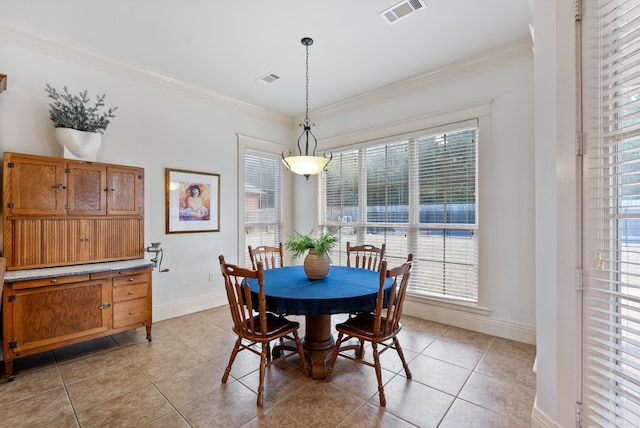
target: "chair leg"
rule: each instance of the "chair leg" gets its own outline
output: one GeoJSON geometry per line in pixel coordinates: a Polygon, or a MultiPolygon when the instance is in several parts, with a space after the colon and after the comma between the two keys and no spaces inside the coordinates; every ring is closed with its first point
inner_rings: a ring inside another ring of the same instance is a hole
{"type": "Polygon", "coordinates": [[[257,405],[259,407],[263,407],[264,380],[267,363],[267,359],[268,359],[267,355],[269,351],[269,346],[268,342],[266,343],[262,343],[262,351],[260,357],[261,358],[260,363],[259,375],[260,377],[258,390],[257,405]]]}
{"type": "Polygon", "coordinates": [[[295,332],[294,330],[293,335],[294,339],[298,352],[300,356],[303,367],[303,369],[305,377],[310,377],[311,375],[306,360],[299,336],[296,330],[295,332]]]}
{"type": "Polygon", "coordinates": [[[410,379],[412,378],[412,375],[408,365],[405,359],[405,357],[399,342],[398,338],[395,335],[393,338],[394,346],[402,362],[407,378],[410,379]]]}
{"type": "Polygon", "coordinates": [[[382,407],[386,406],[386,399],[384,393],[380,360],[379,354],[376,342],[372,342],[373,355],[376,374],[377,379],[378,383],[378,389],[380,404],[382,407]]]}
{"type": "Polygon", "coordinates": [[[356,352],[356,357],[360,359],[363,359],[364,357],[364,339],[360,339],[359,347],[357,351],[356,352]]]}
{"type": "Polygon", "coordinates": [[[222,378],[222,383],[226,383],[233,363],[238,353],[241,342],[241,338],[239,336],[236,341],[230,357],[229,361],[222,378]]]}
{"type": "Polygon", "coordinates": [[[338,354],[340,350],[340,346],[342,342],[343,334],[342,332],[339,332],[334,348],[329,366],[326,372],[325,379],[326,381],[330,381],[333,368],[335,364],[338,354]]]}

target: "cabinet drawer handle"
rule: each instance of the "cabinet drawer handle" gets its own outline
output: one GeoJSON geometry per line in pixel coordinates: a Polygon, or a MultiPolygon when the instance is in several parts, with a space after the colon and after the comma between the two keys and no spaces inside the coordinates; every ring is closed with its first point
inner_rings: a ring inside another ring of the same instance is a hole
{"type": "Polygon", "coordinates": [[[130,314],[128,315],[133,316],[134,314],[134,312],[132,311],[128,313],[130,314]]]}
{"type": "Polygon", "coordinates": [[[103,303],[103,305],[98,307],[98,309],[103,310],[109,308],[111,306],[108,302],[104,302],[106,303],[103,303]]]}
{"type": "Polygon", "coordinates": [[[133,289],[132,291],[131,289],[129,292],[128,290],[128,295],[133,295],[134,293],[133,289]]]}
{"type": "Polygon", "coordinates": [[[106,192],[114,192],[115,190],[114,188],[108,187],[103,190],[106,192]]]}

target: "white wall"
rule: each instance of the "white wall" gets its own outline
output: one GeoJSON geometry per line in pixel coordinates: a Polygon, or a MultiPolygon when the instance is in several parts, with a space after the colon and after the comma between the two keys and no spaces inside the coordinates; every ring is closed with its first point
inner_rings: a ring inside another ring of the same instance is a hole
{"type": "Polygon", "coordinates": [[[164,86],[134,70],[119,69],[120,75],[103,72],[93,66],[91,58],[74,58],[71,62],[5,43],[0,42],[0,71],[8,76],[8,88],[0,96],[0,150],[61,157],[63,152],[54,140],[53,123],[49,119],[47,98],[44,89],[46,82],[60,89],[66,84],[73,93],[86,89],[92,95],[105,93],[107,106],[119,106],[115,116],[104,135],[102,147],[96,158],[100,162],[145,167],[145,246],[154,241],[161,241],[165,251],[163,267],[170,268],[168,273],[153,273],[153,304],[155,321],[226,302],[217,257],[221,253],[231,262],[237,261],[238,198],[237,161],[237,133],[256,136],[269,141],[288,143],[291,139],[292,126],[289,118],[275,118],[270,114],[230,108],[205,97],[199,97],[187,91],[164,86]],[[165,167],[221,174],[221,188],[220,233],[165,234],[165,167]],[[215,272],[215,282],[208,282],[208,272],[215,272]],[[88,62],[89,66],[79,65],[76,60],[88,62]]]}
{"type": "MultiPolygon", "coordinates": [[[[535,344],[535,281],[534,182],[533,57],[530,40],[525,40],[473,59],[450,65],[434,73],[438,77],[407,87],[399,85],[389,88],[373,102],[367,97],[310,115],[316,124],[314,130],[323,149],[414,131],[422,126],[442,125],[452,121],[470,119],[488,105],[489,114],[482,119],[479,143],[479,218],[480,240],[479,283],[481,298],[480,305],[488,310],[480,311],[413,299],[405,305],[408,312],[422,317],[535,344]]],[[[296,218],[308,222],[317,217],[316,201],[299,190],[296,194],[296,218]]],[[[311,182],[296,181],[296,190],[303,186],[313,189],[311,182]]]]}

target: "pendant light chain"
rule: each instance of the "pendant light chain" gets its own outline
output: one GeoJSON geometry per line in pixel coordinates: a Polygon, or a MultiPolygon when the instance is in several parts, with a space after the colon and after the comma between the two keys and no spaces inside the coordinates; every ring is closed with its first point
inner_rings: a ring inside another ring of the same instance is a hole
{"type": "Polygon", "coordinates": [[[306,106],[305,119],[305,123],[309,123],[309,90],[309,46],[307,43],[306,48],[306,100],[305,98],[306,106]]]}

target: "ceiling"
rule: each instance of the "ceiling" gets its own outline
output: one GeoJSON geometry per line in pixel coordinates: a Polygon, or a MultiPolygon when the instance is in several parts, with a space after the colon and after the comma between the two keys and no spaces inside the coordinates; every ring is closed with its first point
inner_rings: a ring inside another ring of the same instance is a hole
{"type": "Polygon", "coordinates": [[[306,36],[313,38],[315,43],[309,48],[309,110],[328,106],[361,94],[479,53],[528,37],[531,19],[529,0],[425,0],[426,6],[391,25],[380,16],[381,12],[397,4],[399,0],[284,0],[254,1],[184,0],[111,0],[102,2],[81,0],[0,0],[0,16],[44,30],[100,53],[234,99],[292,117],[305,113],[305,49],[299,41],[306,36]],[[255,80],[269,72],[281,77],[270,84],[255,80]]]}

